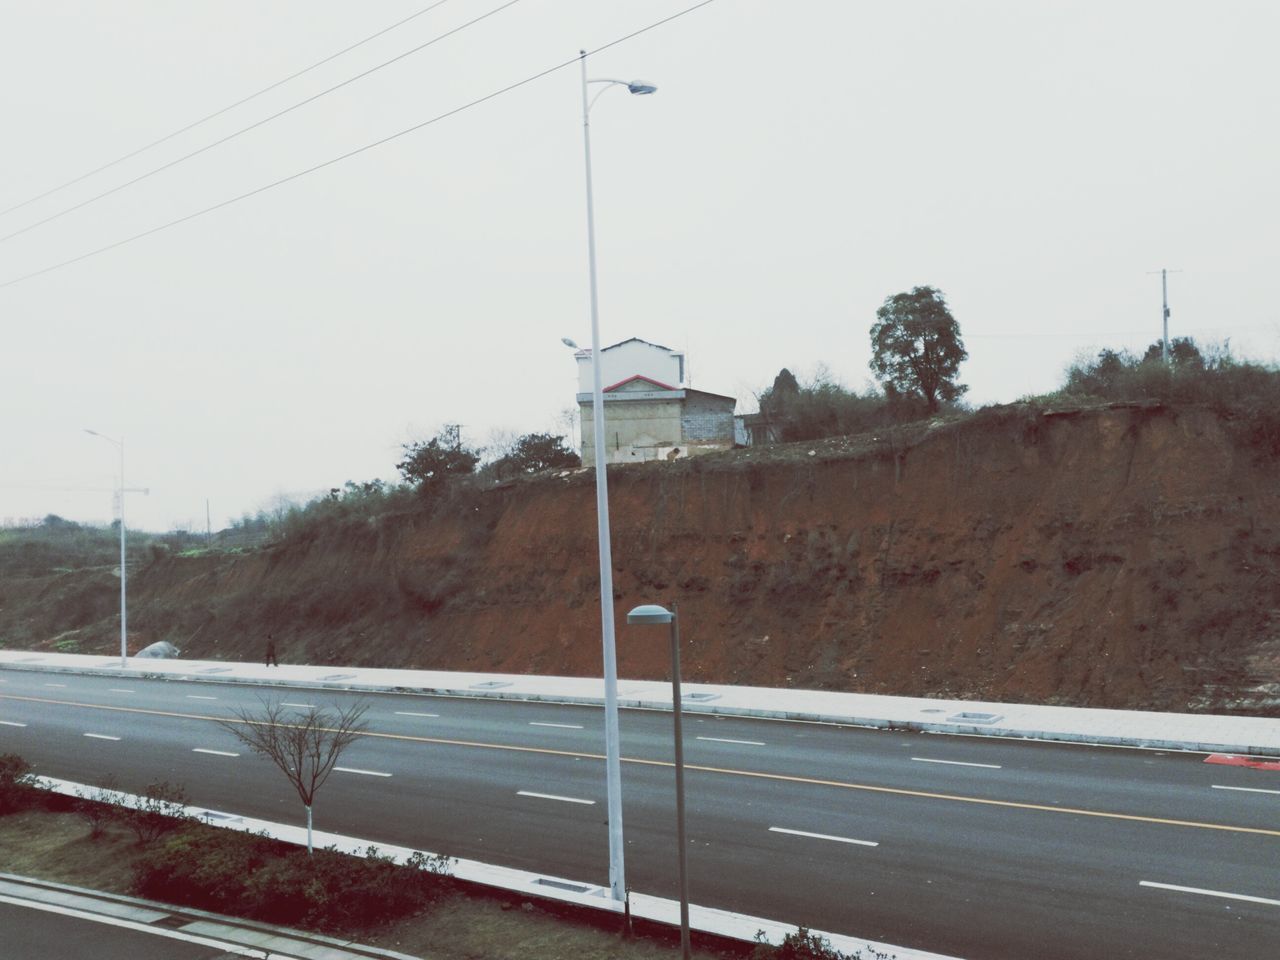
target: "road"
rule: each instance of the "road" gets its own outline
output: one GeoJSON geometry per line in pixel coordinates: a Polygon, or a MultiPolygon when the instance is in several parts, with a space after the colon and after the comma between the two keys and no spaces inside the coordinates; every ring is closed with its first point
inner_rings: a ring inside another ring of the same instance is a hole
{"type": "MultiPolygon", "coordinates": [[[[1280,945],[1280,773],[1205,763],[1205,755],[866,730],[820,724],[693,716],[685,723],[691,896],[697,903],[979,960],[1042,958],[1272,958],[1280,945]]],[[[315,803],[316,828],[601,884],[607,877],[602,715],[599,708],[441,697],[368,695],[370,733],[350,749],[315,803]]],[[[45,774],[90,783],[113,773],[125,790],[159,779],[182,783],[200,806],[301,825],[303,811],[282,776],[209,719],[257,705],[264,694],[300,710],[350,700],[339,692],[0,671],[0,752],[20,752],[45,774]]],[[[629,884],[639,892],[675,897],[671,715],[644,711],[622,712],[624,821],[629,884]]]]}
{"type": "Polygon", "coordinates": [[[117,924],[45,911],[37,908],[0,902],[0,928],[3,932],[3,944],[0,948],[0,955],[11,960],[42,960],[50,957],[73,958],[92,958],[96,960],[136,960],[139,956],[152,960],[223,960],[229,955],[224,947],[173,939],[159,933],[126,928],[117,924]]]}

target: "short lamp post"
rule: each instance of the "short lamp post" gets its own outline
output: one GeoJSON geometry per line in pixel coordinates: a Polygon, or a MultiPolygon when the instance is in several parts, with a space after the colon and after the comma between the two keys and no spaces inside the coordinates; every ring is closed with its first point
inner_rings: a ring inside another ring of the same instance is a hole
{"type": "Polygon", "coordinates": [[[687,865],[687,846],[685,825],[684,772],[682,726],[682,705],[678,618],[676,604],[672,602],[671,611],[657,604],[642,605],[634,608],[627,615],[627,624],[670,624],[674,746],[676,791],[678,861],[680,896],[681,947],[683,960],[690,960],[689,903],[687,865]]]}

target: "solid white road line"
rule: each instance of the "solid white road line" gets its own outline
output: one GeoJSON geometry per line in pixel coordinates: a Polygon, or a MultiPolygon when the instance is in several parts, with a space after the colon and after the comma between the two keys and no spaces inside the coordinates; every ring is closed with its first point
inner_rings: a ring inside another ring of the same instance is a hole
{"type": "Polygon", "coordinates": [[[6,721],[0,720],[0,725],[15,727],[25,727],[28,725],[26,723],[10,721],[6,721]]]}
{"type": "Polygon", "coordinates": [[[105,735],[93,733],[84,733],[83,736],[90,738],[114,741],[118,741],[122,739],[117,736],[105,735]]]}
{"type": "Polygon", "coordinates": [[[548,722],[529,722],[529,725],[535,726],[572,729],[585,729],[582,725],[548,722]]]}
{"type": "Polygon", "coordinates": [[[392,776],[392,773],[381,772],[355,768],[351,768],[336,766],[333,769],[338,772],[342,772],[365,775],[388,778],[392,776]]]}
{"type": "Polygon", "coordinates": [[[212,755],[230,757],[239,757],[240,753],[203,748],[193,748],[193,752],[212,755]]]}
{"type": "Polygon", "coordinates": [[[1280,906],[1280,900],[1213,890],[1160,883],[1145,880],[1139,882],[1140,886],[1223,898],[1267,905],[1280,906]]]}
{"type": "Polygon", "coordinates": [[[395,711],[396,715],[432,718],[438,718],[440,714],[430,713],[426,713],[406,711],[395,711]]]}
{"type": "Polygon", "coordinates": [[[716,742],[743,745],[767,745],[763,742],[757,741],[709,737],[698,736],[696,739],[702,741],[716,742]]]}
{"type": "Polygon", "coordinates": [[[911,757],[912,761],[973,767],[995,769],[1002,769],[1001,765],[957,761],[916,757],[911,757]]]}
{"type": "Polygon", "coordinates": [[[109,692],[126,693],[130,694],[134,692],[134,691],[130,689],[118,688],[109,688],[109,692]]]}
{"type": "Polygon", "coordinates": [[[309,709],[315,709],[315,705],[302,703],[282,702],[281,706],[309,709]]]}
{"type": "Polygon", "coordinates": [[[587,805],[595,805],[595,800],[582,799],[541,793],[521,790],[516,795],[522,796],[566,802],[587,805]]]}
{"type": "Polygon", "coordinates": [[[1232,786],[1216,785],[1212,785],[1213,789],[1238,791],[1280,795],[1280,790],[1259,788],[1253,788],[1232,786]]]}
{"type": "Polygon", "coordinates": [[[880,844],[875,842],[817,833],[773,826],[768,829],[773,832],[804,837],[872,847],[876,847],[880,844]]]}
{"type": "Polygon", "coordinates": [[[187,695],[187,699],[208,700],[212,701],[219,699],[213,696],[191,695],[187,695]]]}

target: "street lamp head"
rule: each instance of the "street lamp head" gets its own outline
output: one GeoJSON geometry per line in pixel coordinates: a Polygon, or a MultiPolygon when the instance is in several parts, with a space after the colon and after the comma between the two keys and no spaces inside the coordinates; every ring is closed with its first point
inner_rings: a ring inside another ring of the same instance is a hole
{"type": "Polygon", "coordinates": [[[633,608],[627,615],[627,624],[670,624],[674,617],[673,613],[660,605],[654,604],[646,604],[633,608]]]}
{"type": "Polygon", "coordinates": [[[657,89],[657,86],[639,81],[632,81],[627,84],[629,92],[636,95],[649,95],[654,93],[657,89]]]}
{"type": "Polygon", "coordinates": [[[580,349],[579,345],[572,339],[567,337],[562,337],[561,342],[566,346],[572,349],[576,350],[580,349]]]}
{"type": "Polygon", "coordinates": [[[91,435],[98,436],[102,436],[101,434],[94,430],[88,428],[84,428],[84,432],[91,435]]]}

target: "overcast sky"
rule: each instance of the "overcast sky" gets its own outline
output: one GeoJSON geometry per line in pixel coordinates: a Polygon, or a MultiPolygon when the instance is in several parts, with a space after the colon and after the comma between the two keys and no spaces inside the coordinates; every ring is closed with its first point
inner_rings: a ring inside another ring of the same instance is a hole
{"type": "MultiPolygon", "coordinates": [[[[973,403],[1005,402],[1055,388],[1073,355],[1105,346],[1141,349],[1160,335],[1160,267],[1171,267],[1172,334],[1229,341],[1237,354],[1273,363],[1280,348],[1280,174],[1280,2],[1201,2],[721,0],[592,57],[589,75],[657,83],[651,98],[610,90],[592,112],[603,343],[636,336],[687,351],[694,387],[737,396],[744,411],[784,364],[804,379],[822,365],[852,388],[868,383],[869,328],[884,297],[923,283],[945,292],[971,354],[961,373],[973,403]]],[[[130,526],[203,528],[207,498],[215,528],[281,494],[305,496],[345,481],[394,477],[400,445],[456,421],[466,442],[483,445],[494,430],[564,432],[557,418],[575,403],[576,365],[561,336],[589,343],[580,78],[577,64],[342,162],[157,234],[0,289],[0,520],[56,514],[103,524],[111,517],[117,453],[85,427],[126,440],[128,497],[130,526]]],[[[244,97],[430,5],[428,0],[378,2],[0,0],[0,209],[20,203],[244,97]]],[[[684,9],[695,0],[522,0],[483,21],[269,123],[63,217],[0,242],[0,285],[160,225],[415,125],[684,9]]],[[[367,44],[155,148],[0,218],[3,237],[219,139],[502,5],[505,0],[450,0],[367,44]]]]}

